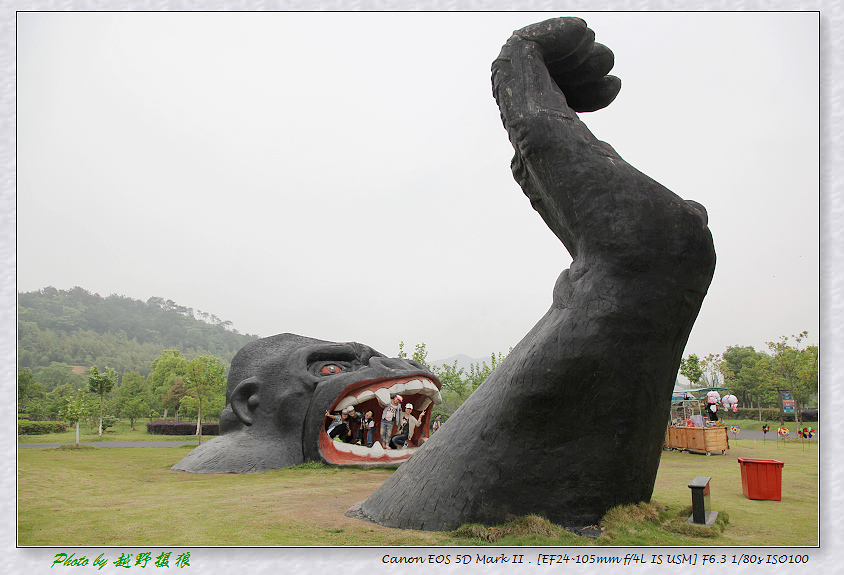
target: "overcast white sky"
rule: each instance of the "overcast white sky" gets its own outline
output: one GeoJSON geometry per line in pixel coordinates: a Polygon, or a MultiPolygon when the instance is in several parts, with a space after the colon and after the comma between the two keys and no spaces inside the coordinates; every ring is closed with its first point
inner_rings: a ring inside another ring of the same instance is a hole
{"type": "MultiPolygon", "coordinates": [[[[426,342],[431,360],[462,353],[477,358],[513,347],[548,309],[555,278],[572,260],[530,205],[508,171],[512,151],[490,90],[490,65],[513,30],[559,13],[88,13],[20,13],[17,22],[17,290],[80,286],[104,296],[114,292],[144,301],[157,295],[232,321],[238,331],[266,336],[285,331],[335,341],[359,340],[393,356],[400,342],[426,342]]],[[[706,205],[718,257],[715,277],[685,352],[703,356],[736,344],[766,349],[765,342],[808,329],[811,343],[819,343],[819,16],[812,13],[580,13],[614,54],[623,89],[610,108],[581,117],[598,137],[610,143],[630,163],[680,195],[706,205]]]]}

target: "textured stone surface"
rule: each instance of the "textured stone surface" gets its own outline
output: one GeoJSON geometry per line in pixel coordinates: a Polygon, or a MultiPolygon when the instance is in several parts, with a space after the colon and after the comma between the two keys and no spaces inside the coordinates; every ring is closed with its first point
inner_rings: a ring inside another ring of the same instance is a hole
{"type": "MultiPolygon", "coordinates": [[[[331,441],[325,431],[325,410],[337,411],[339,406],[354,405],[358,411],[374,410],[377,417],[382,412],[373,393],[379,389],[386,389],[390,395],[402,394],[406,401],[421,406],[431,402],[438,403],[440,382],[423,365],[409,360],[388,357],[363,344],[330,342],[289,334],[281,334],[252,342],[245,346],[233,358],[227,384],[226,407],[221,415],[219,436],[193,450],[172,468],[195,473],[246,473],[286,467],[309,461],[324,461],[331,464],[372,466],[395,465],[407,459],[415,450],[374,450],[331,441]]],[[[431,410],[423,417],[426,430],[431,410]]]]}
{"type": "Polygon", "coordinates": [[[686,201],[626,163],[610,146],[596,139],[575,113],[607,107],[620,90],[620,80],[606,75],[614,62],[610,50],[594,42],[594,33],[578,18],[548,20],[516,31],[492,66],[493,92],[515,153],[512,172],[533,206],[570,253],[574,261],[553,286],[553,305],[492,375],[398,471],[353,512],[388,527],[449,531],[468,521],[492,524],[533,512],[561,525],[580,527],[595,524],[611,506],[650,500],[660,458],[673,386],[682,353],[714,272],[715,252],[702,205],[686,201]]]}

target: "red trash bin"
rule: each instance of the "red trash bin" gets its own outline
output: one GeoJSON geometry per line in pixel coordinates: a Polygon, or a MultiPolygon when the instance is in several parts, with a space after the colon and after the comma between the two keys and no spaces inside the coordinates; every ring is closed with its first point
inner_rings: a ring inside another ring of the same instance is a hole
{"type": "Polygon", "coordinates": [[[784,463],[776,460],[766,459],[737,458],[741,469],[741,477],[743,493],[747,498],[755,500],[772,500],[781,501],[782,470],[784,463]]]}

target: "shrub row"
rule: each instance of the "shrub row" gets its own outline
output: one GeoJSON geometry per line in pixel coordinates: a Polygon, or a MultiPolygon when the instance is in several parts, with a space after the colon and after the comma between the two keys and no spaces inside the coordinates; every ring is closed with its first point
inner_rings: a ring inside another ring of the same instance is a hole
{"type": "MultiPolygon", "coordinates": [[[[194,435],[196,432],[196,422],[179,422],[167,420],[161,420],[147,423],[147,432],[151,434],[166,435],[194,435]]],[[[202,435],[219,435],[219,423],[215,422],[202,422],[202,435]]]]}
{"type": "Polygon", "coordinates": [[[67,424],[56,421],[32,421],[19,419],[17,428],[18,430],[18,435],[35,435],[65,432],[68,428],[67,424]]]}
{"type": "MultiPolygon", "coordinates": [[[[737,412],[727,411],[719,411],[719,416],[728,419],[740,419],[754,420],[758,421],[760,417],[760,412],[758,408],[739,408],[737,412]]],[[[761,411],[761,417],[762,421],[779,421],[781,417],[787,421],[793,421],[794,417],[793,414],[781,414],[780,409],[763,408],[761,411]]],[[[818,409],[802,408],[800,417],[801,421],[818,421],[818,409]]]]}
{"type": "Polygon", "coordinates": [[[805,421],[818,422],[818,409],[814,408],[803,408],[800,415],[801,421],[805,421]]]}

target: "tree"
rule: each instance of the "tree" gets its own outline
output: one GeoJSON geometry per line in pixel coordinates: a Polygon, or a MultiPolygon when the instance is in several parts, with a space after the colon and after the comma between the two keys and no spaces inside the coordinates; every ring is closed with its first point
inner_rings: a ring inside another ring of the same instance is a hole
{"type": "Polygon", "coordinates": [[[164,417],[166,419],[168,408],[173,407],[177,411],[179,403],[184,394],[174,394],[170,392],[177,379],[181,380],[187,369],[187,360],[179,350],[170,349],[162,352],[151,364],[151,370],[147,379],[152,395],[163,403],[164,417]]]}
{"type": "Polygon", "coordinates": [[[730,346],[723,352],[721,369],[725,384],[740,400],[744,407],[753,407],[754,400],[760,411],[760,418],[763,403],[767,404],[775,401],[775,395],[769,384],[765,366],[770,357],[765,353],[757,351],[752,346],[730,346]]]}
{"type": "MultiPolygon", "coordinates": [[[[218,420],[225,406],[225,397],[222,393],[218,395],[211,395],[209,399],[203,402],[202,407],[202,413],[201,417],[203,421],[218,420]]],[[[190,395],[186,395],[180,400],[179,413],[186,418],[199,418],[199,403],[197,399],[190,395]]]]}
{"type": "MultiPolygon", "coordinates": [[[[478,364],[470,363],[470,373],[466,375],[465,368],[457,368],[457,360],[451,365],[445,364],[441,366],[427,364],[427,354],[426,343],[420,343],[416,345],[411,359],[424,365],[436,375],[440,382],[443,394],[443,404],[432,411],[432,416],[439,412],[448,414],[454,411],[493,372],[506,356],[499,352],[498,354],[492,353],[490,365],[485,362],[478,364]]],[[[397,357],[407,359],[407,354],[404,350],[404,341],[399,343],[399,351],[397,357]]]]}
{"type": "Polygon", "coordinates": [[[76,444],[79,445],[79,421],[87,416],[90,410],[90,406],[87,399],[83,393],[79,393],[73,398],[64,398],[65,403],[59,411],[60,416],[70,424],[75,425],[76,431],[76,444]]]}
{"type": "Polygon", "coordinates": [[[104,395],[112,390],[116,384],[117,380],[117,373],[112,369],[107,368],[105,372],[101,374],[96,366],[90,367],[90,373],[88,377],[88,390],[92,393],[99,395],[100,399],[99,427],[98,434],[101,437],[103,429],[103,403],[104,395]]]}
{"type": "Polygon", "coordinates": [[[18,372],[18,392],[17,396],[18,404],[18,413],[23,412],[27,412],[31,419],[38,419],[43,416],[44,412],[43,401],[46,395],[42,384],[36,381],[34,376],[28,368],[24,368],[18,372]]]}
{"type": "Polygon", "coordinates": [[[184,378],[184,382],[190,396],[196,399],[198,403],[197,433],[200,445],[202,440],[201,427],[203,402],[210,403],[214,396],[220,396],[225,394],[225,366],[221,360],[213,356],[205,354],[199,356],[188,362],[184,378]]]}
{"type": "Polygon", "coordinates": [[[698,385],[703,376],[703,371],[698,356],[694,354],[690,354],[687,358],[681,359],[680,366],[680,373],[690,381],[692,385],[698,385]]]}
{"type": "Polygon", "coordinates": [[[85,384],[85,377],[75,374],[72,367],[65,363],[54,362],[47,367],[39,368],[34,371],[35,378],[44,385],[47,392],[63,384],[69,384],[78,390],[85,384]]]}
{"type": "MultiPolygon", "coordinates": [[[[430,366],[426,363],[428,353],[424,342],[416,344],[414,352],[411,359],[422,364],[430,369],[430,366]]],[[[407,354],[404,350],[404,343],[402,340],[399,344],[399,351],[396,357],[403,359],[407,359],[407,354]]]]}
{"type": "Polygon", "coordinates": [[[703,372],[703,378],[709,387],[720,387],[724,382],[724,375],[722,370],[725,366],[724,362],[720,354],[709,354],[699,363],[703,372]]]}
{"type": "Polygon", "coordinates": [[[465,369],[457,367],[456,359],[452,365],[445,364],[441,366],[432,366],[432,370],[441,383],[443,391],[456,394],[461,402],[467,398],[472,391],[464,379],[465,369]]]}
{"type": "Polygon", "coordinates": [[[801,372],[801,378],[806,384],[806,391],[817,398],[819,381],[819,349],[817,345],[807,346],[804,352],[803,358],[804,362],[801,372]]]}
{"type": "Polygon", "coordinates": [[[818,384],[818,346],[810,346],[805,349],[800,349],[801,342],[808,336],[808,331],[804,331],[799,334],[790,336],[795,340],[795,345],[789,345],[787,336],[782,336],[778,342],[767,342],[771,355],[769,372],[778,387],[786,389],[792,393],[796,403],[794,412],[795,416],[795,422],[800,423],[800,406],[806,403],[807,395],[811,393],[816,393],[818,384]]]}
{"type": "Polygon", "coordinates": [[[479,364],[474,363],[470,364],[470,370],[466,380],[467,385],[471,391],[470,393],[475,391],[495,370],[505,357],[500,351],[496,357],[495,353],[491,353],[491,362],[489,365],[484,361],[479,364]]]}
{"type": "Polygon", "coordinates": [[[46,416],[55,419],[60,417],[59,413],[61,409],[65,404],[65,398],[70,398],[75,396],[79,392],[71,384],[62,384],[46,394],[45,406],[46,416]]]}
{"type": "Polygon", "coordinates": [[[141,397],[135,397],[128,400],[123,407],[123,413],[130,421],[131,430],[135,430],[134,425],[135,421],[140,418],[149,417],[151,410],[146,400],[141,397]]]}
{"type": "MultiPolygon", "coordinates": [[[[48,406],[45,393],[41,392],[38,397],[34,397],[28,398],[24,406],[24,410],[31,420],[43,420],[47,415],[48,406]]],[[[33,387],[41,388],[41,383],[34,383],[33,387]]]]}
{"type": "Polygon", "coordinates": [[[28,367],[23,369],[19,370],[17,379],[18,385],[17,397],[19,406],[22,406],[27,395],[27,390],[31,384],[35,382],[34,376],[28,367]]]}
{"type": "MultiPolygon", "coordinates": [[[[179,410],[182,400],[189,394],[182,377],[176,377],[173,383],[167,391],[161,397],[162,403],[166,406],[174,406],[174,415],[177,422],[179,415],[179,410]]],[[[166,417],[168,407],[165,407],[165,412],[164,417],[166,417]]]]}
{"type": "Polygon", "coordinates": [[[148,387],[142,375],[137,372],[123,373],[121,385],[117,390],[116,402],[118,407],[118,411],[130,419],[130,425],[133,431],[136,418],[148,417],[151,410],[149,403],[150,397],[148,387]]]}

